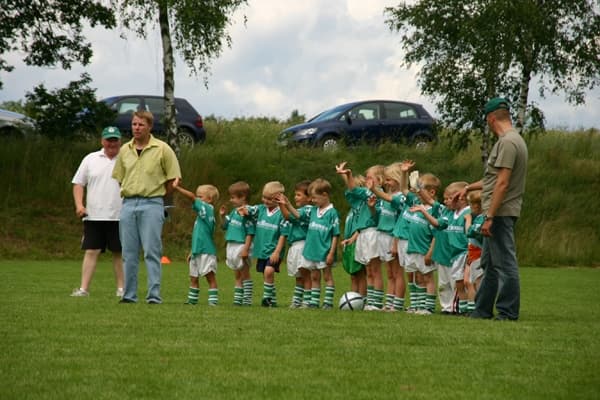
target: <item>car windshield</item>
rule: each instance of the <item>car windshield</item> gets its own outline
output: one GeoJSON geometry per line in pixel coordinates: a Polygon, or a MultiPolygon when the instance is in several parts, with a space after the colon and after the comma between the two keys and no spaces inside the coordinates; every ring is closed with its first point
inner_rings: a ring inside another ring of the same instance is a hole
{"type": "Polygon", "coordinates": [[[308,122],[316,122],[329,120],[336,117],[349,106],[347,105],[341,105],[325,111],[310,119],[308,122]]]}

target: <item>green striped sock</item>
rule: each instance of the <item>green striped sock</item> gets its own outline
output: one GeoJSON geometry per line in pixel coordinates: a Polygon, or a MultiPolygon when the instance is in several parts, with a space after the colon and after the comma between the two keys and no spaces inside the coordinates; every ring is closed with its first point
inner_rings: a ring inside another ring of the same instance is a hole
{"type": "Polygon", "coordinates": [[[324,305],[327,304],[325,305],[333,306],[333,301],[335,290],[335,286],[326,286],[325,291],[324,305]]]}
{"type": "Polygon", "coordinates": [[[425,294],[425,304],[424,308],[432,312],[432,313],[435,312],[436,304],[436,294],[425,294]]]}
{"type": "Polygon", "coordinates": [[[396,311],[401,311],[404,309],[404,305],[405,299],[401,297],[395,297],[394,299],[393,306],[396,311]]]}
{"type": "Polygon", "coordinates": [[[216,289],[208,289],[208,304],[214,306],[218,304],[218,288],[214,288],[216,289]]]}
{"type": "Polygon", "coordinates": [[[264,282],[263,285],[263,299],[267,298],[271,298],[271,300],[274,296],[273,292],[274,290],[274,286],[275,285],[264,282]]]}
{"type": "Polygon", "coordinates": [[[198,288],[194,288],[190,287],[188,293],[188,298],[187,302],[188,304],[192,304],[194,305],[198,303],[200,289],[198,288]]]}
{"type": "Polygon", "coordinates": [[[243,305],[248,306],[252,305],[253,291],[253,281],[251,280],[245,280],[242,282],[243,290],[243,305]]]}
{"type": "Polygon", "coordinates": [[[410,304],[409,309],[414,310],[418,308],[417,300],[418,301],[417,285],[412,282],[408,284],[410,304]]]}
{"type": "Polygon", "coordinates": [[[372,305],[378,309],[382,309],[383,308],[383,304],[384,292],[382,289],[374,289],[373,292],[373,296],[372,305]]]}
{"type": "Polygon", "coordinates": [[[416,288],[417,295],[416,302],[416,309],[421,310],[425,309],[426,307],[426,289],[425,287],[421,287],[417,285],[416,288]]]}
{"type": "Polygon", "coordinates": [[[468,311],[468,301],[466,300],[459,300],[459,313],[462,314],[467,313],[468,311]]]}
{"type": "Polygon", "coordinates": [[[311,307],[319,307],[320,305],[320,294],[321,290],[320,287],[313,287],[311,290],[311,307]]]}
{"type": "Polygon", "coordinates": [[[297,306],[301,305],[303,299],[304,293],[304,289],[302,285],[296,285],[294,289],[293,299],[292,300],[292,305],[297,306]]]}
{"type": "Polygon", "coordinates": [[[371,305],[373,304],[373,300],[374,288],[372,285],[368,285],[370,286],[367,286],[367,305],[371,305]]]}
{"type": "Polygon", "coordinates": [[[385,308],[387,308],[391,309],[394,307],[394,303],[395,295],[392,293],[387,293],[385,297],[386,297],[385,304],[385,308]]]}
{"type": "Polygon", "coordinates": [[[308,289],[309,290],[304,290],[303,297],[303,305],[308,306],[310,305],[312,296],[312,290],[308,289]]]}
{"type": "Polygon", "coordinates": [[[473,301],[468,301],[467,309],[470,313],[474,311],[475,309],[475,302],[473,301]]]}
{"type": "Polygon", "coordinates": [[[242,305],[243,301],[243,297],[244,291],[242,287],[237,287],[237,285],[234,289],[234,305],[242,305]]]}

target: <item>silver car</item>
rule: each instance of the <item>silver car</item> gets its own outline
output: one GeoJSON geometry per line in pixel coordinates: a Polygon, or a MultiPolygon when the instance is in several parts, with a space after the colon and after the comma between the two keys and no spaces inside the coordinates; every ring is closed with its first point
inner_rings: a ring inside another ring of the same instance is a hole
{"type": "Polygon", "coordinates": [[[36,128],[35,121],[25,115],[15,112],[9,111],[4,109],[0,109],[0,137],[12,136],[21,137],[32,134],[36,128]]]}

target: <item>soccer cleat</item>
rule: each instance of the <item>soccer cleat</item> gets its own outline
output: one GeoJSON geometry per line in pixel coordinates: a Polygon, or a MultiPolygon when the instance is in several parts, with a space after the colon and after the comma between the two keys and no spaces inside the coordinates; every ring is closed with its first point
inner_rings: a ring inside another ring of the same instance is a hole
{"type": "Polygon", "coordinates": [[[262,299],[261,304],[262,307],[274,307],[272,298],[268,297],[266,297],[262,299]]]}
{"type": "Polygon", "coordinates": [[[433,312],[427,309],[420,309],[415,312],[415,314],[420,315],[432,315],[433,313],[433,312]]]}
{"type": "Polygon", "coordinates": [[[116,291],[116,296],[122,298],[124,294],[124,289],[122,288],[118,288],[116,291]]]}
{"type": "Polygon", "coordinates": [[[78,289],[74,289],[70,296],[73,297],[88,297],[90,293],[80,288],[76,288],[78,289]]]}
{"type": "Polygon", "coordinates": [[[330,304],[323,304],[322,307],[323,310],[329,310],[333,308],[334,307],[330,304]]]}

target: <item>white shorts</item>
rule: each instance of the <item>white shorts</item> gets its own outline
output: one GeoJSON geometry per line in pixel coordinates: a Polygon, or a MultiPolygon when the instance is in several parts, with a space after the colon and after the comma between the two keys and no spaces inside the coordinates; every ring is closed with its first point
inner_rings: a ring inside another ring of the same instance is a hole
{"type": "Polygon", "coordinates": [[[403,267],[407,264],[407,259],[408,253],[407,255],[408,240],[402,239],[398,239],[397,242],[397,248],[399,265],[403,267]]]}
{"type": "Polygon", "coordinates": [[[392,252],[393,240],[394,240],[393,236],[389,234],[384,232],[378,231],[377,239],[377,243],[380,261],[385,262],[389,262],[395,258],[392,252]]]}
{"type": "MultiPolygon", "coordinates": [[[[241,258],[240,253],[245,244],[243,243],[227,242],[226,247],[226,264],[230,269],[234,270],[239,270],[243,268],[244,264],[242,257],[241,258]]],[[[249,256],[247,260],[249,265],[251,265],[251,260],[249,256]]],[[[251,249],[249,249],[249,254],[251,254],[251,249]]]]}
{"type": "Polygon", "coordinates": [[[480,257],[479,259],[473,260],[470,265],[470,281],[473,283],[478,279],[483,276],[484,272],[480,265],[481,261],[480,257]]]}
{"type": "Polygon", "coordinates": [[[466,252],[455,258],[451,265],[451,269],[450,276],[453,281],[459,281],[464,279],[464,268],[466,264],[467,253],[466,252]]]}
{"type": "Polygon", "coordinates": [[[377,235],[378,231],[374,228],[367,228],[359,233],[358,237],[356,241],[355,254],[355,261],[363,265],[367,265],[371,259],[379,257],[379,253],[377,243],[377,235]]]}
{"type": "Polygon", "coordinates": [[[287,271],[289,276],[300,277],[299,270],[301,268],[307,268],[307,262],[302,255],[304,249],[305,241],[301,240],[293,243],[288,250],[286,263],[287,265],[287,271]]]}
{"type": "Polygon", "coordinates": [[[189,264],[189,275],[192,277],[199,277],[204,276],[211,272],[216,273],[217,269],[217,259],[216,255],[202,254],[191,257],[189,264]]]}
{"type": "Polygon", "coordinates": [[[427,274],[437,269],[437,265],[434,261],[429,265],[425,265],[425,256],[421,254],[416,253],[412,253],[407,255],[407,262],[405,266],[406,272],[419,272],[423,274],[427,274]]]}

